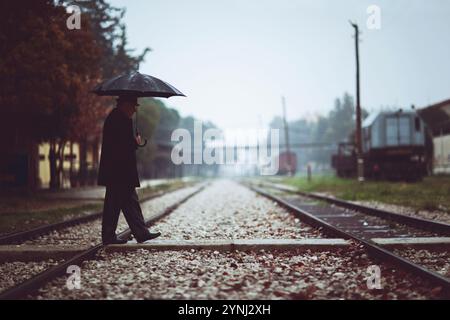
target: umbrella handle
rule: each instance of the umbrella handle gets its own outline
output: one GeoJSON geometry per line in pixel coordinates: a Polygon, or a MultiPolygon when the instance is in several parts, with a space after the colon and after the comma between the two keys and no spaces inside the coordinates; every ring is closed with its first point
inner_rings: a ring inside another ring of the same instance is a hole
{"type": "MultiPolygon", "coordinates": [[[[136,143],[138,147],[144,147],[146,146],[148,141],[146,140],[148,139],[144,138],[144,142],[142,144],[138,144],[136,143]]],[[[140,134],[137,130],[136,133],[136,137],[140,135],[140,134]]]]}
{"type": "MultiPolygon", "coordinates": [[[[138,114],[136,111],[136,129],[135,134],[136,132],[136,138],[139,134],[140,136],[140,134],[137,128],[138,124],[138,114]]],[[[140,144],[137,144],[138,147],[142,147],[141,148],[146,146],[147,144],[147,139],[144,138],[144,143],[140,144]]]]}
{"type": "Polygon", "coordinates": [[[146,146],[148,141],[146,140],[148,139],[144,138],[144,143],[141,144],[137,144],[139,148],[140,147],[145,147],[146,146]]]}

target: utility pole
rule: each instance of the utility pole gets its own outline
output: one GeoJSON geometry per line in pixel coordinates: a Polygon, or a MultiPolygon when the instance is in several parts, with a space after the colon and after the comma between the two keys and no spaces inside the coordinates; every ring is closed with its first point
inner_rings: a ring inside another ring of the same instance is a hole
{"type": "Polygon", "coordinates": [[[357,24],[350,21],[350,23],[355,30],[355,39],[356,61],[356,132],[355,136],[357,161],[357,175],[360,182],[364,181],[364,166],[362,144],[362,135],[361,116],[360,93],[360,80],[359,57],[359,29],[357,24]]]}
{"type": "Polygon", "coordinates": [[[285,98],[286,97],[282,96],[283,120],[284,124],[285,137],[286,149],[287,151],[286,158],[288,169],[288,175],[290,176],[292,172],[291,157],[290,149],[289,136],[289,132],[287,119],[286,112],[286,105],[285,98]]]}

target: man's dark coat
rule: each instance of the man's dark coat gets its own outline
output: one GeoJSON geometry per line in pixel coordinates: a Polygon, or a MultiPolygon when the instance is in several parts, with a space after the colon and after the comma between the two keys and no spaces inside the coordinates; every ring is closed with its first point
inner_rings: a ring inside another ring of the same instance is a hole
{"type": "Polygon", "coordinates": [[[136,159],[136,154],[137,144],[134,137],[132,120],[125,115],[120,109],[116,108],[110,112],[105,121],[103,129],[103,137],[101,155],[98,176],[98,185],[107,186],[140,187],[140,183],[137,170],[136,159]]]}

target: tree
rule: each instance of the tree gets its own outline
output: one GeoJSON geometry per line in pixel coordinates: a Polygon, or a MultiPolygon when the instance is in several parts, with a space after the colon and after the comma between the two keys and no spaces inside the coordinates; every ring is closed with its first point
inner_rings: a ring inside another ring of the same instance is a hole
{"type": "Polygon", "coordinates": [[[161,117],[160,101],[150,98],[142,98],[139,102],[140,106],[138,112],[138,129],[142,137],[147,139],[148,141],[147,145],[143,148],[139,148],[137,152],[137,166],[141,177],[146,178],[151,177],[151,165],[156,153],[157,149],[155,141],[155,132],[161,117]]]}
{"type": "Polygon", "coordinates": [[[181,118],[177,110],[168,107],[160,100],[155,100],[155,106],[158,110],[159,118],[155,131],[153,142],[155,146],[156,154],[152,159],[151,164],[148,169],[152,177],[170,177],[174,172],[175,168],[171,160],[171,152],[173,144],[171,140],[172,132],[179,127],[180,120],[181,118]]]}
{"type": "Polygon", "coordinates": [[[126,33],[126,29],[125,25],[120,25],[120,33],[119,42],[116,48],[116,53],[114,58],[115,64],[113,69],[116,74],[129,72],[132,71],[139,70],[139,66],[141,62],[145,59],[146,54],[152,50],[149,48],[145,48],[141,54],[137,56],[133,56],[131,55],[134,50],[127,49],[128,42],[126,33]]]}
{"type": "MultiPolygon", "coordinates": [[[[77,101],[77,96],[86,81],[97,75],[97,66],[99,62],[99,52],[89,28],[84,28],[73,33],[66,28],[67,15],[64,8],[54,5],[52,0],[43,1],[8,2],[7,9],[2,1],[0,9],[0,53],[3,58],[0,62],[0,85],[2,89],[0,96],[0,111],[13,110],[14,115],[12,121],[24,120],[17,124],[22,124],[20,134],[26,139],[32,139],[37,142],[50,141],[50,149],[51,187],[59,187],[59,180],[57,176],[62,167],[62,151],[71,131],[70,124],[72,117],[79,113],[77,101]]],[[[90,22],[86,17],[85,22],[88,27],[90,22]]]]}
{"type": "MultiPolygon", "coordinates": [[[[126,10],[113,7],[104,0],[82,0],[74,2],[61,0],[45,0],[39,1],[26,0],[18,2],[0,2],[0,53],[2,57],[0,61],[0,111],[7,120],[2,130],[16,129],[24,140],[33,140],[37,143],[46,141],[50,143],[49,157],[50,161],[51,188],[60,187],[60,176],[63,166],[63,151],[68,141],[78,141],[82,150],[89,140],[99,140],[101,133],[101,124],[114,102],[111,98],[98,98],[91,94],[90,90],[103,79],[137,69],[150,49],[145,49],[142,54],[135,56],[127,47],[126,28],[121,22],[126,10]],[[67,15],[65,7],[71,3],[82,7],[82,28],[78,30],[68,30],[66,26],[67,15]]],[[[83,181],[86,170],[86,161],[80,158],[80,176],[83,181]]]]}
{"type": "Polygon", "coordinates": [[[95,37],[95,41],[101,50],[101,60],[100,64],[101,74],[105,80],[114,76],[132,71],[138,70],[140,64],[144,61],[146,54],[152,50],[149,48],[145,48],[142,53],[135,56],[132,55],[133,50],[127,48],[128,43],[126,33],[126,26],[121,22],[126,13],[126,9],[114,7],[105,0],[81,0],[75,1],[59,0],[60,4],[65,6],[73,4],[81,7],[82,11],[89,17],[91,30],[95,37]]]}
{"type": "MultiPolygon", "coordinates": [[[[329,117],[319,116],[315,123],[312,133],[313,141],[319,143],[330,143],[330,137],[328,134],[330,126],[329,117]]],[[[329,152],[326,152],[322,149],[314,149],[311,156],[312,160],[318,163],[324,164],[330,161],[329,152]]]]}
{"type": "MultiPolygon", "coordinates": [[[[118,8],[111,5],[106,0],[80,0],[75,2],[63,0],[59,0],[59,4],[67,6],[72,4],[80,6],[84,15],[89,17],[90,24],[89,26],[94,36],[96,44],[99,48],[101,58],[99,64],[100,73],[97,79],[91,83],[92,87],[102,80],[133,71],[138,70],[140,65],[151,48],[145,48],[141,54],[134,56],[133,51],[127,48],[128,42],[126,34],[126,27],[122,22],[123,17],[125,16],[126,10],[122,8],[118,8]]],[[[89,114],[101,108],[108,111],[113,107],[114,103],[113,99],[89,97],[84,97],[84,101],[91,101],[88,105],[90,111],[85,114],[89,114]]],[[[83,185],[88,175],[86,156],[86,152],[83,152],[80,161],[79,179],[83,185]]],[[[81,150],[87,149],[88,137],[92,140],[98,140],[94,134],[89,134],[83,135],[79,141],[81,150]]],[[[100,119],[98,123],[100,127],[106,115],[99,111],[95,114],[100,118],[90,117],[85,117],[84,120],[100,119]]],[[[89,94],[87,89],[84,93],[89,94]]]]}
{"type": "Polygon", "coordinates": [[[336,142],[346,140],[348,139],[348,135],[354,130],[355,126],[355,122],[354,118],[355,114],[355,107],[353,98],[349,94],[345,93],[342,99],[336,98],[335,103],[334,109],[331,110],[328,115],[329,127],[327,131],[325,140],[332,142],[336,142]]]}
{"type": "MultiPolygon", "coordinates": [[[[326,116],[320,115],[315,122],[309,122],[305,119],[301,119],[289,122],[289,135],[291,138],[291,144],[295,146],[296,143],[316,143],[333,144],[345,141],[351,141],[351,135],[355,127],[355,106],[353,97],[345,92],[342,98],[335,98],[334,107],[326,116]]],[[[327,165],[330,163],[331,153],[330,149],[316,148],[309,152],[304,149],[298,153],[298,159],[304,162],[311,160],[321,164],[327,165]]],[[[282,130],[284,125],[281,117],[274,117],[269,127],[282,130]]],[[[364,108],[362,111],[363,120],[369,114],[364,108]]],[[[284,135],[280,134],[280,144],[284,146],[284,135]]]]}

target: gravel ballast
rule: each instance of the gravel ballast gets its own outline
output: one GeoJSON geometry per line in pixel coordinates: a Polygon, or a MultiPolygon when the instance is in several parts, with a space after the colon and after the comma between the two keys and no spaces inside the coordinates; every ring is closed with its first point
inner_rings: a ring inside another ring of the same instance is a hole
{"type": "Polygon", "coordinates": [[[396,249],[394,252],[399,255],[429,269],[441,274],[446,277],[450,279],[450,252],[443,250],[433,250],[410,248],[405,248],[401,249],[396,249]]]}
{"type": "Polygon", "coordinates": [[[55,265],[59,263],[59,262],[52,259],[47,260],[34,262],[5,262],[0,264],[0,292],[1,292],[22,282],[55,265]]]}
{"type": "Polygon", "coordinates": [[[429,299],[440,298],[440,289],[429,284],[418,278],[378,262],[381,269],[381,289],[367,289],[368,267],[378,263],[367,257],[365,251],[355,246],[348,250],[329,252],[264,252],[229,252],[223,253],[208,250],[196,251],[166,251],[156,252],[140,250],[124,254],[101,254],[101,260],[85,262],[81,268],[81,290],[68,290],[65,285],[66,278],[58,278],[43,288],[33,299],[429,299]]]}
{"type": "MultiPolygon", "coordinates": [[[[81,289],[69,290],[66,286],[67,275],[60,277],[41,288],[37,294],[28,298],[33,299],[280,299],[438,299],[443,298],[441,289],[425,280],[386,263],[370,258],[364,248],[352,242],[350,246],[342,249],[315,251],[306,249],[285,251],[274,250],[242,251],[223,251],[189,249],[176,251],[170,250],[157,251],[140,249],[124,252],[107,252],[101,249],[95,259],[81,263],[81,289]],[[375,265],[381,269],[381,289],[369,289],[367,285],[368,267],[375,265]]],[[[323,232],[308,225],[274,202],[233,181],[221,180],[216,181],[181,205],[169,215],[158,221],[150,230],[162,232],[161,240],[290,239],[327,238],[323,232]]],[[[94,223],[78,226],[31,243],[52,244],[95,244],[100,242],[100,220],[94,223]]],[[[142,204],[144,215],[148,217],[160,212],[195,191],[195,187],[174,192],[142,204]]],[[[122,218],[118,230],[126,228],[126,222],[122,218]]],[[[309,199],[301,204],[308,206],[313,205],[309,199]]],[[[446,272],[448,265],[444,263],[440,268],[446,272]]],[[[448,255],[439,258],[448,260],[448,255]]]]}
{"type": "Polygon", "coordinates": [[[258,195],[247,188],[232,181],[221,180],[214,183],[205,190],[192,198],[168,216],[155,224],[155,230],[161,231],[162,235],[159,239],[185,240],[196,239],[253,239],[260,238],[285,239],[290,238],[294,239],[326,237],[323,233],[302,222],[292,214],[272,201],[258,195]]]}
{"type": "MultiPolygon", "coordinates": [[[[89,245],[93,246],[101,242],[101,219],[55,231],[32,240],[28,240],[23,244],[32,245],[89,245]]],[[[160,197],[144,202],[141,206],[144,217],[147,219],[157,214],[164,212],[166,208],[176,203],[196,191],[199,187],[190,187],[172,192],[160,197]]],[[[122,214],[120,216],[117,232],[118,233],[128,228],[128,226],[122,214]]]]}

